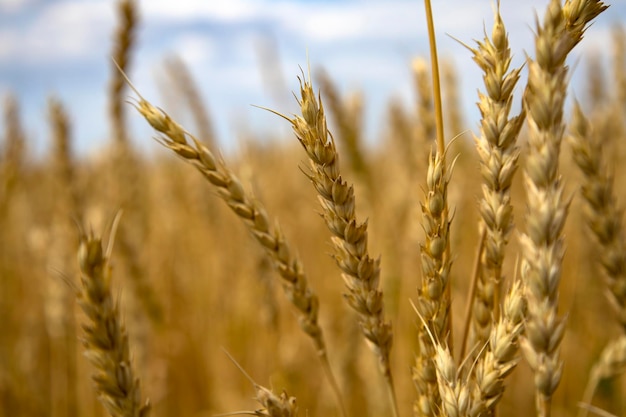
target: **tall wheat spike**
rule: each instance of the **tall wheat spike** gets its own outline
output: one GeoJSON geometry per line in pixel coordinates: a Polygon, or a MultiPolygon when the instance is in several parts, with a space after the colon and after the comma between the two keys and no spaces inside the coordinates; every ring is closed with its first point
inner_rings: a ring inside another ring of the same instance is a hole
{"type": "Polygon", "coordinates": [[[502,267],[509,236],[513,223],[510,190],[518,164],[519,150],[515,143],[525,118],[524,110],[521,114],[509,118],[513,99],[513,92],[520,75],[521,68],[509,69],[512,58],[506,30],[497,5],[491,39],[486,36],[484,40],[477,42],[477,48],[469,48],[473,54],[473,59],[482,70],[485,89],[485,93],[479,92],[478,106],[482,115],[481,122],[480,135],[474,138],[481,162],[481,173],[483,178],[482,195],[479,206],[482,221],[481,228],[487,233],[481,260],[481,266],[472,315],[472,335],[470,346],[480,346],[487,340],[492,324],[499,319],[499,295],[502,278],[502,267]]]}
{"type": "MultiPolygon", "coordinates": [[[[605,143],[599,140],[590,123],[582,112],[579,104],[575,103],[569,137],[573,150],[574,160],[584,176],[581,193],[585,201],[585,215],[588,226],[599,245],[599,256],[607,287],[605,292],[618,323],[621,327],[622,334],[613,338],[606,346],[600,358],[593,368],[583,398],[583,403],[590,403],[597,387],[601,380],[618,375],[626,370],[626,242],[623,225],[623,210],[618,206],[613,177],[608,171],[606,158],[602,148],[605,143]]],[[[585,416],[588,409],[581,408],[579,416],[585,416]]]]}
{"type": "Polygon", "coordinates": [[[368,343],[378,358],[379,366],[387,384],[394,415],[398,415],[392,372],[390,365],[390,355],[393,337],[391,325],[385,318],[383,295],[379,288],[380,272],[380,259],[373,259],[368,253],[368,222],[359,222],[356,218],[356,201],[353,187],[346,182],[341,175],[339,158],[334,139],[328,129],[325,113],[321,98],[315,94],[310,80],[300,79],[300,97],[298,101],[302,116],[296,115],[292,118],[273,112],[289,121],[298,140],[304,149],[309,159],[310,167],[305,173],[317,191],[325,222],[332,235],[332,242],[335,249],[334,259],[342,272],[342,277],[348,290],[345,296],[348,303],[359,315],[362,331],[368,343]]]}
{"type": "Polygon", "coordinates": [[[528,62],[529,76],[524,98],[524,105],[528,115],[529,136],[528,141],[528,158],[525,169],[528,200],[528,213],[526,217],[526,232],[521,238],[522,255],[521,274],[525,284],[528,307],[526,330],[521,346],[527,360],[535,374],[536,406],[538,416],[547,417],[551,416],[551,398],[560,381],[562,373],[562,362],[559,348],[565,329],[565,321],[558,313],[558,290],[562,268],[564,245],[562,232],[568,209],[568,203],[563,196],[563,186],[558,169],[558,162],[564,130],[563,112],[567,83],[567,67],[565,63],[568,54],[580,41],[589,23],[606,8],[601,1],[569,1],[562,7],[559,0],[552,0],[542,22],[537,24],[535,45],[536,57],[528,62]]]}
{"type": "Polygon", "coordinates": [[[78,302],[88,318],[88,322],[83,326],[84,334],[83,344],[85,348],[85,355],[95,368],[93,378],[99,398],[112,417],[147,417],[149,412],[149,402],[141,403],[140,383],[133,370],[130,358],[128,335],[121,320],[117,304],[113,298],[111,287],[112,272],[108,257],[103,248],[101,239],[92,234],[81,237],[78,255],[78,262],[81,274],[81,289],[78,302]]]}

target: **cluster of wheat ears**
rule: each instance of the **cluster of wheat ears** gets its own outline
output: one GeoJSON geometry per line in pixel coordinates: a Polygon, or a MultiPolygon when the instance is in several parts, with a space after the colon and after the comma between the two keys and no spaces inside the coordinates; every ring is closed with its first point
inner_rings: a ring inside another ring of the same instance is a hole
{"type": "Polygon", "coordinates": [[[522,67],[513,68],[506,26],[496,5],[492,28],[481,41],[465,46],[484,75],[477,99],[481,117],[472,141],[460,134],[468,130],[459,111],[454,67],[445,64],[440,78],[430,1],[425,1],[431,53],[430,67],[419,58],[413,66],[417,96],[415,117],[396,101],[389,105],[389,132],[379,147],[367,149],[362,139],[363,99],[357,95],[345,101],[326,73],[320,73],[321,94],[312,84],[310,71],[301,72],[297,115],[266,109],[290,125],[299,146],[245,141],[238,156],[219,156],[207,111],[186,67],[177,59],[165,63],[179,95],[195,122],[196,136],[141,95],[126,76],[137,24],[136,1],[120,0],[110,91],[112,149],[101,158],[75,161],[70,154],[70,121],[60,101],[50,99],[51,156],[42,162],[28,161],[16,101],[7,101],[5,142],[0,155],[0,308],[4,327],[0,336],[0,415],[98,416],[248,415],[280,417],[303,415],[481,416],[508,415],[626,415],[626,385],[617,378],[626,370],[626,243],[619,180],[626,178],[620,164],[626,141],[626,36],[616,30],[614,68],[609,94],[596,59],[590,68],[588,97],[565,108],[570,74],[567,59],[597,16],[609,7],[596,0],[551,0],[534,27],[535,47],[522,67]],[[132,146],[126,124],[128,87],[132,88],[131,104],[158,134],[156,140],[200,173],[201,177],[169,159],[147,160],[132,146]],[[253,393],[260,409],[227,413],[253,393]],[[110,221],[105,240],[90,225],[110,221]],[[254,381],[272,374],[270,389],[254,381]],[[77,331],[74,302],[82,310],[77,331]],[[283,295],[276,293],[272,275],[276,275],[283,295]],[[94,389],[83,382],[91,372],[94,389]],[[322,230],[316,209],[329,230],[322,230]],[[335,119],[331,130],[326,111],[335,119]]]}

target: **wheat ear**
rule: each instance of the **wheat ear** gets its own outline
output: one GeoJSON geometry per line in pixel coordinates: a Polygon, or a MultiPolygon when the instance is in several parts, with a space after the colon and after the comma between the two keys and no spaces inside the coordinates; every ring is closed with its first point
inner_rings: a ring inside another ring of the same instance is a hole
{"type": "MultiPolygon", "coordinates": [[[[623,333],[608,343],[599,360],[593,368],[584,393],[583,403],[591,403],[598,383],[603,379],[618,375],[626,370],[626,301],[626,246],[622,222],[623,212],[617,204],[612,176],[607,172],[605,158],[602,151],[602,143],[594,138],[594,133],[589,122],[584,115],[578,103],[575,103],[569,137],[573,152],[575,162],[584,175],[584,180],[581,191],[586,203],[585,215],[589,227],[601,247],[599,254],[607,286],[606,292],[609,302],[622,329],[623,333]]],[[[579,417],[587,416],[588,409],[580,408],[579,417]]]]}
{"type": "Polygon", "coordinates": [[[581,39],[587,24],[605,8],[600,1],[570,1],[562,8],[559,0],[552,0],[541,24],[537,23],[536,46],[536,58],[528,62],[529,71],[528,84],[525,92],[524,105],[528,115],[528,159],[525,169],[528,200],[527,231],[521,238],[522,254],[521,274],[525,285],[528,304],[528,313],[525,335],[520,346],[535,375],[536,401],[537,415],[547,417],[551,415],[551,398],[561,379],[562,363],[559,353],[559,348],[565,329],[565,320],[558,315],[558,289],[562,268],[564,245],[562,233],[569,205],[563,198],[563,186],[558,171],[558,162],[564,129],[563,110],[567,84],[567,69],[565,62],[568,54],[581,39]]]}
{"type": "Polygon", "coordinates": [[[501,17],[498,4],[495,15],[491,38],[486,35],[483,41],[477,41],[477,48],[469,48],[473,55],[473,59],[482,70],[486,93],[479,93],[478,105],[481,115],[480,135],[474,137],[481,163],[481,172],[483,179],[483,196],[479,203],[480,212],[482,220],[481,228],[487,233],[481,258],[481,267],[474,301],[471,346],[481,346],[488,338],[492,324],[498,320],[499,300],[499,290],[502,278],[502,266],[509,235],[513,225],[510,189],[518,164],[519,151],[516,141],[525,118],[523,109],[520,115],[509,118],[513,97],[513,91],[519,79],[521,68],[510,70],[511,56],[506,29],[501,17]]]}
{"type": "Polygon", "coordinates": [[[273,112],[289,121],[297,138],[309,157],[310,169],[306,174],[317,191],[323,211],[323,217],[332,235],[332,242],[335,249],[334,259],[342,272],[343,280],[349,292],[345,296],[348,303],[359,315],[361,327],[366,339],[376,355],[389,390],[393,411],[397,417],[397,407],[390,363],[390,354],[392,343],[392,333],[391,324],[385,320],[383,294],[379,289],[380,271],[380,259],[372,259],[368,252],[368,223],[356,220],[356,204],[353,187],[342,178],[339,165],[339,159],[334,140],[328,129],[323,105],[320,97],[314,93],[310,80],[300,78],[300,97],[298,101],[302,116],[296,115],[292,118],[273,112]]]}
{"type": "Polygon", "coordinates": [[[422,270],[422,282],[418,292],[416,307],[423,319],[418,326],[418,352],[412,372],[412,377],[417,390],[418,397],[413,409],[416,415],[432,416],[436,415],[440,399],[438,394],[439,390],[435,371],[437,352],[436,346],[432,344],[430,334],[434,334],[436,338],[444,343],[449,338],[450,322],[449,276],[452,263],[447,248],[449,244],[449,235],[450,223],[447,218],[446,202],[449,179],[445,165],[444,155],[436,153],[430,155],[427,177],[427,187],[426,198],[422,206],[423,219],[422,224],[426,235],[425,242],[420,246],[422,270]]]}
{"type": "Polygon", "coordinates": [[[427,62],[422,58],[414,58],[411,64],[416,94],[416,114],[419,125],[419,133],[418,135],[422,145],[431,144],[436,138],[435,118],[433,100],[432,81],[428,69],[427,62]]]}
{"type": "Polygon", "coordinates": [[[240,181],[225,165],[223,161],[217,159],[204,144],[187,132],[167,114],[146,101],[128,81],[139,98],[135,108],[155,130],[162,134],[158,141],[196,168],[207,180],[232,211],[240,218],[256,240],[264,249],[266,253],[272,260],[281,278],[282,287],[287,297],[297,310],[299,326],[313,341],[326,376],[337,399],[342,415],[346,415],[345,408],[336,380],[330,368],[324,336],[318,321],[319,300],[317,296],[310,288],[302,265],[278,227],[272,227],[265,209],[261,203],[255,200],[246,193],[240,181]]]}
{"type": "Polygon", "coordinates": [[[82,289],[80,293],[78,302],[88,318],[88,322],[83,327],[85,335],[83,341],[85,355],[95,368],[93,377],[100,400],[112,417],[143,417],[149,414],[149,401],[142,405],[139,379],[135,376],[131,364],[129,348],[128,335],[121,321],[118,307],[113,297],[111,289],[111,268],[108,257],[105,253],[100,238],[90,234],[81,238],[78,254],[78,264],[80,269],[82,289]]]}
{"type": "Polygon", "coordinates": [[[9,202],[17,186],[21,176],[25,157],[25,135],[23,127],[21,123],[20,110],[18,100],[12,95],[7,95],[4,101],[3,115],[4,129],[4,144],[0,158],[0,217],[4,219],[9,206],[9,202]]]}
{"type": "Polygon", "coordinates": [[[584,175],[584,180],[581,190],[582,195],[586,203],[586,217],[588,225],[601,247],[599,254],[607,285],[607,296],[622,329],[626,334],[626,239],[624,235],[623,220],[623,210],[618,206],[614,188],[613,177],[607,172],[605,158],[602,151],[602,142],[593,139],[593,132],[578,103],[575,103],[570,132],[570,141],[572,145],[574,160],[584,175]]]}
{"type": "Polygon", "coordinates": [[[134,33],[137,26],[138,12],[135,0],[120,0],[117,5],[120,24],[114,36],[114,40],[113,59],[116,64],[113,68],[113,75],[110,86],[110,113],[114,139],[116,144],[128,145],[128,140],[125,122],[125,114],[123,106],[124,96],[125,79],[117,69],[118,65],[124,72],[128,72],[130,53],[134,43],[134,33]]]}
{"type": "Polygon", "coordinates": [[[446,147],[444,139],[444,127],[437,53],[431,4],[428,0],[425,3],[431,54],[431,71],[436,133],[436,152],[430,155],[426,181],[427,185],[425,200],[422,204],[422,223],[425,233],[425,241],[420,247],[422,271],[422,281],[418,293],[416,309],[422,319],[418,327],[418,350],[412,372],[412,377],[417,390],[418,397],[414,405],[414,415],[419,416],[435,416],[446,399],[440,396],[441,385],[437,384],[437,358],[440,352],[437,345],[432,342],[433,337],[452,352],[453,344],[451,331],[450,300],[450,271],[452,263],[450,248],[450,225],[447,192],[451,169],[446,160],[446,147]]]}

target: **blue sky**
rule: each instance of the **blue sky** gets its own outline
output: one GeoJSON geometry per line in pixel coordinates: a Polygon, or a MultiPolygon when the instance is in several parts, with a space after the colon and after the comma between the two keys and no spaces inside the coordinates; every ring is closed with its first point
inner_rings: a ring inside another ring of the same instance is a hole
{"type": "MultiPolygon", "coordinates": [[[[271,107],[288,113],[296,110],[290,91],[296,91],[300,65],[306,67],[307,53],[313,70],[323,67],[345,93],[358,89],[365,94],[368,140],[373,141],[380,137],[387,104],[392,97],[399,97],[409,105],[414,97],[409,63],[416,56],[428,56],[423,0],[338,0],[332,1],[296,0],[140,0],[140,26],[129,76],[148,100],[167,109],[169,93],[160,80],[164,79],[163,61],[169,56],[177,55],[188,63],[206,101],[223,148],[229,149],[244,132],[265,136],[288,135],[288,126],[267,112],[254,108],[251,104],[271,107]],[[284,84],[278,95],[266,86],[260,67],[259,49],[263,47],[275,50],[276,72],[284,84]]],[[[83,153],[102,148],[108,141],[106,90],[111,69],[109,58],[115,21],[115,0],[0,0],[0,96],[12,92],[20,99],[23,121],[32,148],[42,153],[50,139],[46,123],[46,102],[51,94],[61,98],[71,115],[76,152],[83,153]]],[[[468,129],[476,130],[478,115],[475,109],[476,89],[481,86],[481,75],[471,59],[469,52],[446,34],[471,44],[472,40],[482,38],[484,25],[491,28],[493,0],[435,0],[433,4],[440,56],[452,59],[458,66],[468,129]]],[[[549,0],[502,1],[501,8],[517,65],[522,64],[526,51],[531,55],[535,12],[541,16],[549,0]]],[[[584,76],[585,66],[578,57],[595,52],[608,57],[611,51],[611,27],[626,20],[626,0],[618,0],[594,25],[572,59],[575,69],[573,80],[575,95],[582,96],[584,91],[577,81],[584,76]]],[[[138,146],[152,153],[151,132],[134,112],[128,117],[138,146]]],[[[188,117],[179,114],[183,123],[191,123],[188,117]]]]}

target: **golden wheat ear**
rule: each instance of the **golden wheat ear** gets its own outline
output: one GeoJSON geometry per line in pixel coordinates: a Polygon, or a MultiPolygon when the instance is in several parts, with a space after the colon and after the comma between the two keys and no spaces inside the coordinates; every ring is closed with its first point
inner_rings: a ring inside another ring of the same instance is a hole
{"type": "Polygon", "coordinates": [[[148,415],[150,408],[150,402],[141,403],[140,381],[132,367],[128,334],[122,322],[117,303],[113,297],[111,288],[112,272],[109,259],[113,243],[114,231],[119,220],[119,213],[114,220],[107,249],[103,248],[102,239],[91,232],[81,234],[78,255],[78,262],[81,274],[81,291],[78,296],[78,303],[87,317],[87,322],[83,325],[84,333],[83,344],[85,348],[85,355],[95,368],[92,376],[99,398],[112,417],[143,417],[148,415]]]}
{"type": "Polygon", "coordinates": [[[528,205],[526,220],[526,231],[520,239],[523,256],[520,275],[524,281],[528,306],[525,333],[520,345],[526,359],[535,374],[536,411],[539,417],[550,417],[552,412],[552,398],[561,380],[563,369],[563,361],[560,355],[560,347],[565,331],[565,318],[558,312],[559,288],[563,267],[565,243],[563,230],[569,209],[569,200],[564,197],[564,186],[559,171],[559,158],[565,126],[563,118],[568,79],[568,67],[565,62],[569,54],[581,40],[588,26],[607,7],[599,0],[569,1],[562,6],[560,0],[551,0],[542,22],[537,22],[535,59],[528,59],[529,74],[523,102],[527,113],[528,135],[528,155],[525,168],[528,205]]]}
{"type": "Polygon", "coordinates": [[[300,82],[300,95],[297,99],[302,114],[289,118],[277,112],[272,112],[289,121],[297,139],[305,151],[309,160],[309,169],[303,172],[310,180],[317,192],[322,208],[322,216],[332,236],[331,241],[335,250],[333,256],[348,291],[344,296],[350,307],[358,313],[359,321],[367,343],[377,358],[380,369],[385,380],[393,414],[399,416],[390,358],[393,339],[392,325],[385,316],[383,294],[380,288],[380,258],[375,259],[371,257],[368,248],[368,221],[360,222],[356,217],[356,200],[353,186],[344,180],[341,174],[339,158],[334,139],[328,128],[323,104],[319,95],[314,92],[310,79],[298,78],[300,82]]]}

